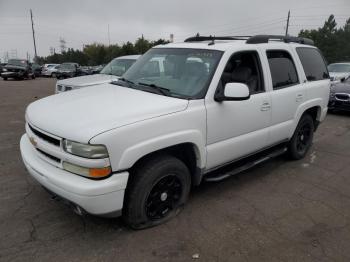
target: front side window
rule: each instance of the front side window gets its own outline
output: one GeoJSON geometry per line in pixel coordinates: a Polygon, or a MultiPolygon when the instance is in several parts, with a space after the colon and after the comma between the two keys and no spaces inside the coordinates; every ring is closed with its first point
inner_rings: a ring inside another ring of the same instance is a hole
{"type": "Polygon", "coordinates": [[[324,59],[318,50],[314,48],[300,47],[296,49],[301,62],[304,69],[305,74],[308,81],[315,81],[327,79],[329,78],[329,76],[325,61],[324,59]]]}
{"type": "Polygon", "coordinates": [[[148,91],[152,88],[161,88],[167,92],[167,95],[181,98],[194,99],[204,98],[213,75],[223,52],[215,50],[194,49],[182,48],[153,48],[141,57],[123,76],[124,79],[133,84],[132,88],[148,91]]]}
{"type": "Polygon", "coordinates": [[[123,75],[131,66],[137,60],[129,59],[118,59],[118,58],[113,60],[102,69],[100,73],[103,74],[105,74],[119,76],[123,75]]]}
{"type": "Polygon", "coordinates": [[[247,85],[249,89],[251,95],[257,94],[265,91],[264,86],[263,74],[261,64],[258,53],[255,51],[243,51],[245,52],[240,52],[233,55],[231,57],[226,65],[223,73],[220,80],[220,85],[224,86],[228,83],[242,83],[247,85]]]}
{"type": "Polygon", "coordinates": [[[295,65],[291,56],[287,51],[277,50],[271,50],[267,52],[267,56],[271,73],[272,81],[273,85],[273,89],[276,90],[284,88],[298,84],[299,82],[297,71],[295,65]]]}

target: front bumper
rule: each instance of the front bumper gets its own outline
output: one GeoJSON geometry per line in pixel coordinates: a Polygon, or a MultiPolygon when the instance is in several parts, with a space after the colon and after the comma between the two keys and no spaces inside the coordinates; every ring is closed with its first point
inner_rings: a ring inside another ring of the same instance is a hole
{"type": "Polygon", "coordinates": [[[344,101],[330,100],[328,106],[329,109],[332,110],[333,110],[350,111],[350,101],[344,101]]]}
{"type": "Polygon", "coordinates": [[[9,78],[22,77],[24,76],[24,72],[3,72],[2,74],[1,72],[1,77],[4,78],[4,77],[9,78]]]}
{"type": "Polygon", "coordinates": [[[81,177],[56,167],[43,160],[36,155],[36,150],[30,142],[27,135],[25,133],[20,140],[20,148],[23,161],[29,173],[33,177],[43,186],[53,193],[69,201],[83,209],[86,212],[90,214],[109,217],[114,217],[120,215],[123,207],[124,195],[128,179],[129,173],[125,172],[118,173],[113,175],[108,178],[101,180],[93,180],[81,177]]]}

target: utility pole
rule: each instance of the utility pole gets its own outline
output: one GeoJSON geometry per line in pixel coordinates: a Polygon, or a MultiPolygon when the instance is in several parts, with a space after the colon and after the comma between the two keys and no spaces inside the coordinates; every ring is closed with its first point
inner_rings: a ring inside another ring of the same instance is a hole
{"type": "Polygon", "coordinates": [[[35,35],[34,26],[33,19],[32,10],[30,9],[31,22],[32,28],[33,39],[34,47],[35,56],[34,57],[34,61],[36,61],[37,57],[37,51],[36,46],[35,35]]]}
{"type": "Polygon", "coordinates": [[[110,32],[109,23],[108,25],[108,35],[109,47],[110,45],[110,32]]]}
{"type": "Polygon", "coordinates": [[[288,36],[289,25],[290,19],[290,9],[288,12],[287,22],[285,36],[288,36]]]}

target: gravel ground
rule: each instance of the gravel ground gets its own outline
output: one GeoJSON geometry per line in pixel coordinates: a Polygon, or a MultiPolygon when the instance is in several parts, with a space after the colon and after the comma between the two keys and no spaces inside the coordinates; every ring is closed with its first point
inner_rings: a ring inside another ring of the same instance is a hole
{"type": "Polygon", "coordinates": [[[192,261],[311,261],[350,261],[350,114],[330,114],[315,135],[314,145],[304,160],[291,162],[282,156],[253,169],[219,183],[206,183],[193,190],[189,202],[181,214],[166,224],[148,230],[134,231],[125,227],[120,219],[106,219],[95,217],[79,217],[67,207],[50,199],[47,193],[27,174],[21,161],[19,149],[19,140],[24,131],[24,116],[25,108],[30,102],[53,93],[55,80],[38,78],[34,80],[14,81],[0,81],[0,257],[0,261],[192,261]]]}

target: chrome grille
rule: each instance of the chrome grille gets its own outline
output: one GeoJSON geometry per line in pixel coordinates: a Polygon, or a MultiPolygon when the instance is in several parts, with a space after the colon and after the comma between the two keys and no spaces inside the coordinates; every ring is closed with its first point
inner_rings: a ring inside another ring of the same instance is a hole
{"type": "Polygon", "coordinates": [[[350,101],[350,95],[348,94],[337,93],[336,95],[335,93],[335,97],[337,100],[344,101],[350,101]]]}

